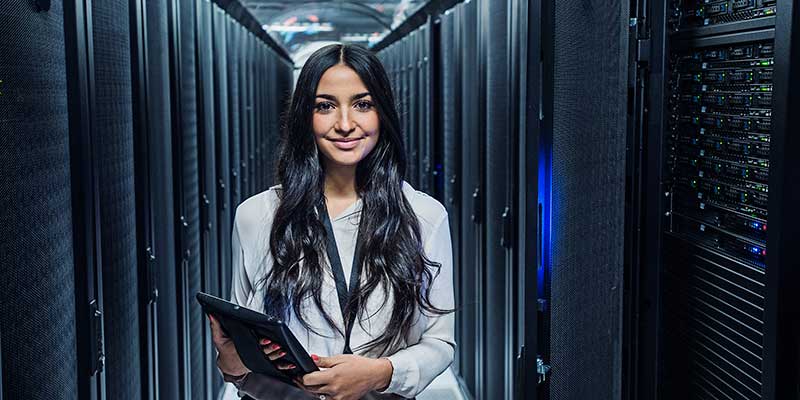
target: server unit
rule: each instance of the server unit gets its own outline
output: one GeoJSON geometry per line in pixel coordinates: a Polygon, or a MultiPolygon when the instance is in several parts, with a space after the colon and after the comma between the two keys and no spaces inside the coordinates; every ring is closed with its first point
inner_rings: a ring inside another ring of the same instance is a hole
{"type": "Polygon", "coordinates": [[[797,140],[792,137],[797,118],[789,114],[796,71],[797,6],[791,1],[761,0],[723,1],[676,0],[641,8],[635,18],[634,59],[642,93],[641,102],[635,102],[643,122],[633,135],[642,138],[643,156],[639,177],[642,181],[641,225],[643,232],[639,262],[641,327],[638,348],[640,367],[638,375],[640,396],[664,398],[733,399],[782,399],[797,396],[797,326],[797,294],[789,282],[797,279],[797,263],[789,254],[798,244],[797,188],[790,178],[798,173],[797,140]]]}

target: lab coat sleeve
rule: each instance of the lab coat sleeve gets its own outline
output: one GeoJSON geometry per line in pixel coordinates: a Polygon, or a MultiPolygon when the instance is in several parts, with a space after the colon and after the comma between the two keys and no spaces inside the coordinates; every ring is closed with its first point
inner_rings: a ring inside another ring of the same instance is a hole
{"type": "Polygon", "coordinates": [[[245,262],[246,258],[239,231],[238,211],[234,219],[232,237],[231,241],[232,257],[231,292],[231,302],[240,305],[246,305],[248,299],[252,290],[252,285],[247,272],[245,262]]]}

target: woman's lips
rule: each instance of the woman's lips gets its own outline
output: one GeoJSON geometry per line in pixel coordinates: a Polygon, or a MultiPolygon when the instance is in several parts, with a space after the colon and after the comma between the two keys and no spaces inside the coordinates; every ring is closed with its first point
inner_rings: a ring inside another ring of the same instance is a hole
{"type": "Polygon", "coordinates": [[[350,150],[354,149],[363,138],[351,139],[329,139],[334,145],[336,147],[341,150],[350,150]]]}

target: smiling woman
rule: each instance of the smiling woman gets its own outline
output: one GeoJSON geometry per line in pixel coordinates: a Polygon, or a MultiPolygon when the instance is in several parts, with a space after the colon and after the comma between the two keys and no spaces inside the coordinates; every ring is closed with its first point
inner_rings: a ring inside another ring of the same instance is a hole
{"type": "MultiPolygon", "coordinates": [[[[339,400],[370,398],[413,398],[451,364],[455,350],[453,305],[452,250],[447,212],[439,202],[405,183],[405,154],[391,86],[380,61],[371,52],[359,46],[335,44],[320,49],[311,56],[302,69],[286,118],[277,176],[279,184],[245,201],[237,208],[232,242],[233,256],[232,301],[284,320],[322,370],[297,378],[296,385],[308,395],[339,400]]],[[[278,384],[269,378],[248,371],[229,342],[212,319],[215,344],[220,353],[218,365],[228,381],[234,382],[240,391],[256,397],[278,384]]],[[[292,370],[295,366],[282,360],[284,354],[275,338],[262,338],[263,351],[279,369],[292,370]]]]}

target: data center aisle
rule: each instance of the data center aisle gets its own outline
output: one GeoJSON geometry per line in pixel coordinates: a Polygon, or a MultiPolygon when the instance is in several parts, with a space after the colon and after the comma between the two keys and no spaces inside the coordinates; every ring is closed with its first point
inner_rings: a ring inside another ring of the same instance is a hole
{"type": "MultiPolygon", "coordinates": [[[[371,46],[389,73],[401,117],[410,183],[447,207],[453,243],[457,349],[455,360],[417,399],[545,400],[622,399],[784,400],[798,396],[800,296],[797,254],[800,242],[800,112],[800,11],[796,0],[436,0],[424,2],[371,46]]],[[[198,290],[230,298],[231,226],[237,204],[272,186],[281,115],[291,98],[296,62],[257,17],[260,0],[4,0],[0,14],[0,399],[228,400],[238,398],[217,372],[208,327],[193,296],[198,290]]],[[[333,2],[308,2],[308,9],[323,10],[333,2]]],[[[335,2],[348,10],[360,9],[356,2],[335,2]]]]}

